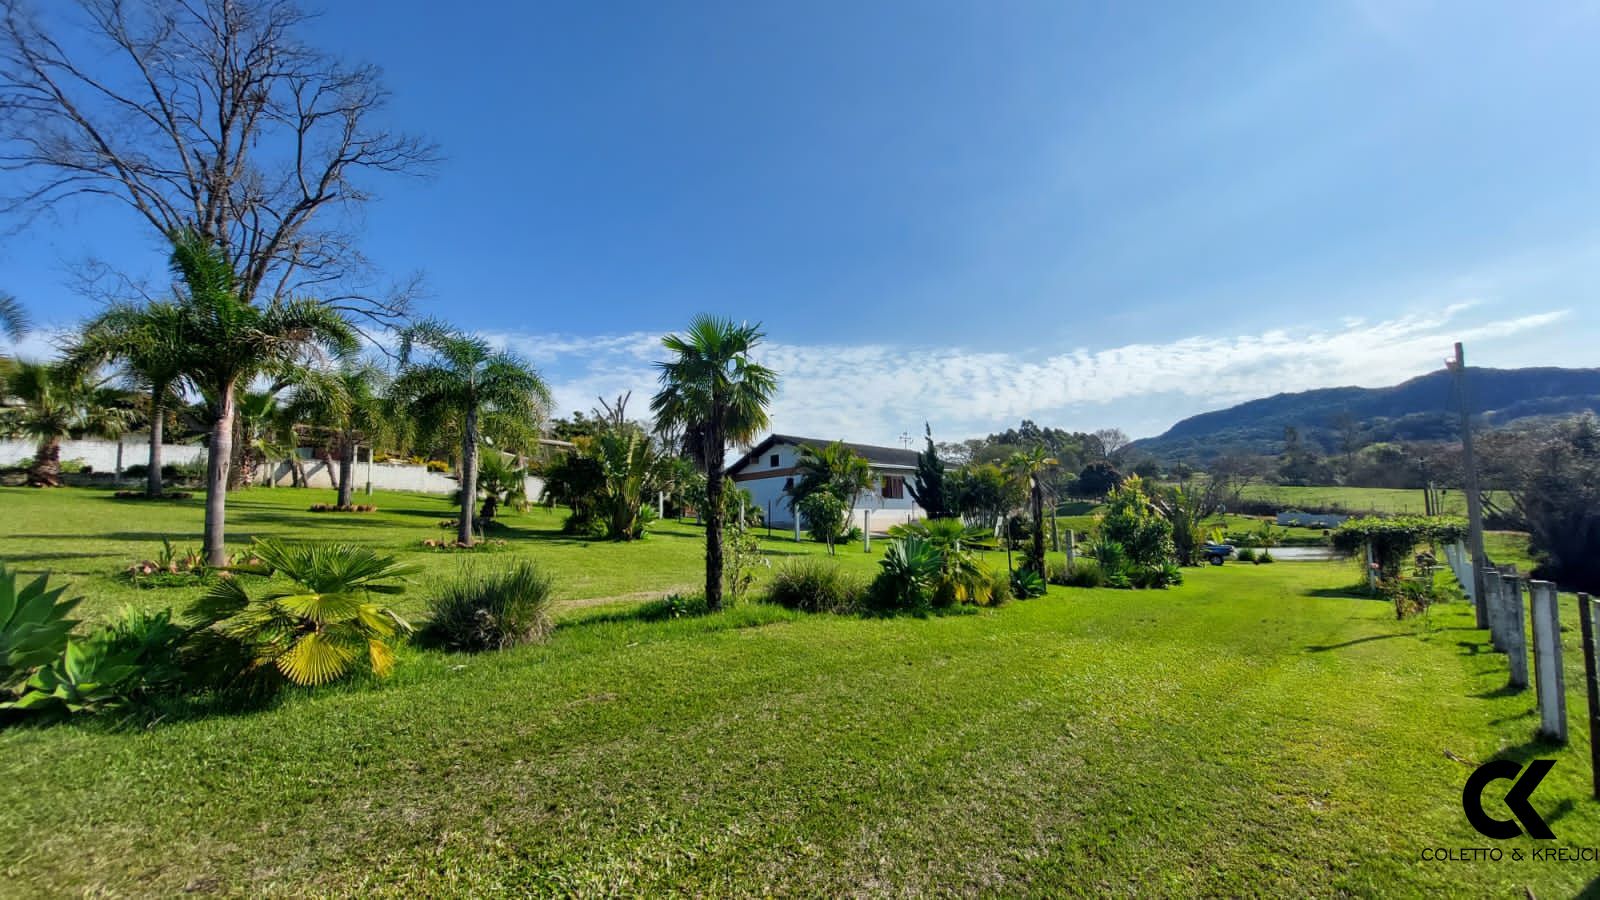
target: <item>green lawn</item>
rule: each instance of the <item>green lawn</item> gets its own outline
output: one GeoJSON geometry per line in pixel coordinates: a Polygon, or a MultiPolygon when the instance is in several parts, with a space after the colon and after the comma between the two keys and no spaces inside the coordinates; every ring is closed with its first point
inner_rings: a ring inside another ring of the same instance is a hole
{"type": "MultiPolygon", "coordinates": [[[[1533,744],[1533,697],[1502,692],[1506,672],[1461,604],[1436,609],[1428,623],[1396,623],[1386,605],[1347,595],[1351,564],[1283,563],[1188,570],[1187,584],[1168,592],[1052,589],[1047,597],[968,615],[880,620],[800,615],[752,604],[710,617],[647,624],[608,608],[572,605],[548,645],[475,657],[406,650],[390,681],[294,694],[266,712],[169,723],[130,733],[79,725],[0,732],[0,894],[9,896],[202,893],[383,895],[532,894],[1335,894],[1561,896],[1600,888],[1594,865],[1509,860],[1533,840],[1500,841],[1504,862],[1422,863],[1423,848],[1489,846],[1463,820],[1458,801],[1469,767],[1452,759],[1553,757],[1558,762],[1533,799],[1566,847],[1600,847],[1600,804],[1590,799],[1577,652],[1568,654],[1574,740],[1568,749],[1533,744]]],[[[25,567],[72,571],[99,611],[179,593],[127,591],[105,574],[164,534],[194,526],[199,509],[117,505],[88,491],[1,492],[0,555],[25,567]]],[[[692,584],[701,546],[688,526],[627,547],[555,540],[543,515],[522,521],[514,552],[545,561],[570,599],[627,596],[692,584]]],[[[241,532],[340,536],[405,549],[435,532],[443,501],[386,495],[383,514],[358,518],[299,514],[312,493],[257,491],[230,502],[241,532]]],[[[857,549],[839,558],[866,571],[873,561],[857,549]]],[[[425,557],[438,575],[456,564],[425,557]]]]}
{"type": "MultiPolygon", "coordinates": [[[[644,599],[675,591],[697,591],[704,582],[704,531],[690,522],[667,521],[652,525],[648,539],[632,544],[577,539],[560,533],[564,510],[535,509],[525,514],[509,512],[500,519],[508,526],[490,534],[511,542],[505,550],[467,554],[428,550],[421,543],[426,539],[451,539],[454,533],[438,524],[456,513],[447,498],[384,491],[356,499],[379,506],[378,513],[309,513],[310,504],[335,502],[333,490],[258,488],[230,495],[228,502],[229,546],[243,549],[255,537],[349,541],[372,545],[423,567],[415,589],[396,605],[407,615],[421,615],[429,586],[458,572],[462,565],[499,565],[524,556],[536,559],[557,579],[557,596],[573,607],[602,598],[644,599]]],[[[80,489],[39,490],[1,487],[0,560],[27,572],[51,572],[63,577],[88,598],[79,611],[91,619],[113,614],[122,606],[185,606],[200,589],[137,589],[119,574],[137,560],[156,557],[166,537],[178,546],[199,548],[204,496],[182,501],[117,501],[110,491],[80,489]]],[[[824,546],[810,542],[794,543],[792,532],[777,529],[762,545],[774,567],[797,554],[825,554],[824,546]]],[[[877,541],[869,557],[858,543],[837,550],[838,560],[865,573],[873,571],[884,542],[877,541]]]]}
{"type": "MultiPolygon", "coordinates": [[[[1353,512],[1407,513],[1421,515],[1424,511],[1423,492],[1418,490],[1325,486],[1258,485],[1248,485],[1243,492],[1244,499],[1268,501],[1281,504],[1285,510],[1310,506],[1339,508],[1353,512]]],[[[1459,515],[1466,515],[1465,496],[1460,490],[1445,490],[1443,494],[1444,512],[1459,515]]]]}

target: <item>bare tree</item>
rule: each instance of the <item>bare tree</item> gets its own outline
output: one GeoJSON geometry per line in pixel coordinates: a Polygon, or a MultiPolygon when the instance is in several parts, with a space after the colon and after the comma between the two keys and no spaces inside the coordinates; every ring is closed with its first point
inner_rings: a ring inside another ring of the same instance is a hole
{"type": "Polygon", "coordinates": [[[38,14],[22,0],[0,0],[0,169],[9,190],[0,195],[0,211],[28,219],[75,197],[118,200],[164,239],[188,227],[225,250],[246,302],[295,294],[314,296],[329,306],[381,323],[402,319],[413,282],[383,289],[373,283],[371,268],[355,247],[351,211],[372,196],[363,183],[369,174],[426,174],[438,156],[432,143],[375,124],[387,97],[377,67],[343,63],[303,43],[298,35],[310,17],[292,0],[83,0],[38,14]]]}
{"type": "Polygon", "coordinates": [[[1109,461],[1119,461],[1121,452],[1132,442],[1125,432],[1117,428],[1107,428],[1095,431],[1092,436],[1099,441],[1104,458],[1109,461]]]}

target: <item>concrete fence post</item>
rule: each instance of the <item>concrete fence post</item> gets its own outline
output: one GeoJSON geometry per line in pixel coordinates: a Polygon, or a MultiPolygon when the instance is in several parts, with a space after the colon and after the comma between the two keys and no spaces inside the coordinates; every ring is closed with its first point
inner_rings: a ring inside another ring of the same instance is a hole
{"type": "Polygon", "coordinates": [[[1600,602],[1592,599],[1586,594],[1578,594],[1578,602],[1581,628],[1588,713],[1591,757],[1592,791],[1595,798],[1600,799],[1600,649],[1597,645],[1596,629],[1600,626],[1600,602]]]}
{"type": "Polygon", "coordinates": [[[1363,546],[1365,551],[1366,575],[1367,584],[1369,591],[1376,591],[1377,587],[1377,574],[1374,568],[1375,558],[1370,542],[1363,546]]]}
{"type": "Polygon", "coordinates": [[[1541,724],[1540,735],[1564,744],[1568,738],[1565,684],[1563,666],[1557,589],[1552,582],[1530,580],[1528,584],[1531,609],[1534,646],[1534,670],[1536,691],[1541,724]]]}
{"type": "Polygon", "coordinates": [[[798,509],[794,509],[794,539],[797,544],[801,541],[801,517],[798,509]]]}
{"type": "Polygon", "coordinates": [[[1522,591],[1523,579],[1515,575],[1503,575],[1501,579],[1502,605],[1502,638],[1508,658],[1509,674],[1508,685],[1514,689],[1525,689],[1529,684],[1526,617],[1522,591]]]}
{"type": "Polygon", "coordinates": [[[1505,648],[1502,636],[1502,628],[1500,611],[1501,603],[1501,593],[1500,589],[1501,575],[1497,570],[1491,568],[1484,571],[1484,595],[1483,599],[1491,643],[1494,650],[1504,652],[1505,648]]]}
{"type": "Polygon", "coordinates": [[[1067,543],[1066,550],[1067,566],[1069,573],[1075,569],[1076,551],[1075,530],[1068,529],[1067,534],[1067,543]]]}
{"type": "Polygon", "coordinates": [[[871,513],[870,508],[863,510],[863,524],[862,531],[864,552],[870,553],[871,539],[870,517],[871,513]]]}

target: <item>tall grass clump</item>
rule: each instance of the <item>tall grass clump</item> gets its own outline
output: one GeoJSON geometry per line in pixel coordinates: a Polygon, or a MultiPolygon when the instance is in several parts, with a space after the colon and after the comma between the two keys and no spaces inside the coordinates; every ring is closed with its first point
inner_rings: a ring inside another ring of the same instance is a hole
{"type": "Polygon", "coordinates": [[[846,571],[836,564],[820,559],[802,559],[788,562],[775,571],[769,591],[768,600],[783,607],[806,612],[851,613],[861,609],[866,591],[866,581],[859,576],[846,571]]]}
{"type": "Polygon", "coordinates": [[[418,637],[428,645],[456,651],[479,652],[541,642],[547,638],[553,627],[550,614],[553,580],[531,561],[523,561],[506,570],[484,574],[469,568],[430,601],[430,619],[418,637]]]}

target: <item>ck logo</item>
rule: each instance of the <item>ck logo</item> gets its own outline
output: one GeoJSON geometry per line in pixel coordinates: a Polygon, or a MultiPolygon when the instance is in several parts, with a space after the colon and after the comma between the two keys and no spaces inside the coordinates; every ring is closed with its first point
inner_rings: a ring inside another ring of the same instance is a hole
{"type": "Polygon", "coordinates": [[[1528,764],[1526,770],[1512,760],[1496,760],[1484,764],[1474,771],[1467,781],[1462,793],[1462,806],[1468,820],[1478,832],[1492,839],[1510,839],[1522,834],[1524,829],[1530,837],[1538,839],[1554,839],[1554,835],[1529,801],[1531,795],[1554,764],[1555,760],[1535,759],[1528,764]],[[1515,817],[1515,821],[1492,818],[1483,809],[1483,791],[1490,782],[1502,779],[1514,782],[1505,797],[1505,804],[1515,817]]]}

